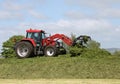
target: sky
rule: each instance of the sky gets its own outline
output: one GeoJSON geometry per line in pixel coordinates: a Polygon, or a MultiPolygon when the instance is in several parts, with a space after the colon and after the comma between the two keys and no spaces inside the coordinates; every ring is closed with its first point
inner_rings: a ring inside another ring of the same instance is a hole
{"type": "Polygon", "coordinates": [[[11,36],[16,35],[25,35],[26,33],[26,29],[31,29],[29,28],[36,29],[41,29],[47,32],[52,34],[59,33],[66,34],[64,35],[70,36],[71,33],[76,34],[76,36],[83,35],[87,35],[91,36],[92,39],[100,43],[102,48],[120,48],[120,0],[0,0],[0,46],[0,50],[2,47],[2,43],[9,39],[11,36]]]}

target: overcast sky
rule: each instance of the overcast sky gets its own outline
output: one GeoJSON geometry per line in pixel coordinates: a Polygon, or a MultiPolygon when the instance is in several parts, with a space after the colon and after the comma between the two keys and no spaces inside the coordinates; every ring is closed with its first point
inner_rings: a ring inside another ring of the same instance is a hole
{"type": "Polygon", "coordinates": [[[14,35],[25,35],[26,32],[25,31],[30,28],[36,29],[40,29],[44,30],[49,33],[55,34],[56,33],[64,33],[64,34],[69,36],[72,33],[76,34],[77,36],[82,35],[89,35],[95,40],[101,43],[101,47],[104,48],[120,48],[120,0],[0,0],[0,47],[2,44],[2,42],[6,41],[8,38],[14,35]]]}

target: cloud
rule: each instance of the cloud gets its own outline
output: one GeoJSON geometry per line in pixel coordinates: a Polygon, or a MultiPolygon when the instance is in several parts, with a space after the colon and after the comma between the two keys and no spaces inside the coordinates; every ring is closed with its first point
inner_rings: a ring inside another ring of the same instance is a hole
{"type": "Polygon", "coordinates": [[[1,8],[0,13],[0,19],[2,20],[6,19],[4,20],[11,19],[20,20],[22,18],[23,21],[23,18],[26,19],[28,18],[24,18],[27,16],[27,17],[32,16],[32,18],[33,18],[37,19],[35,18],[42,19],[47,19],[48,17],[43,14],[39,12],[38,11],[36,8],[36,6],[41,6],[41,5],[46,3],[46,0],[25,0],[21,1],[13,0],[5,0],[1,2],[0,5],[1,8]]]}
{"type": "Polygon", "coordinates": [[[77,11],[76,11],[70,10],[72,11],[68,11],[63,15],[69,19],[77,19],[75,20],[80,19],[87,17],[86,15],[81,12],[77,11]]]}
{"type": "Polygon", "coordinates": [[[108,32],[111,28],[112,26],[111,24],[104,20],[90,19],[82,19],[80,20],[60,20],[56,22],[52,22],[36,23],[32,23],[32,24],[30,23],[22,24],[22,26],[30,27],[43,28],[41,29],[48,31],[46,32],[57,33],[63,33],[68,34],[72,33],[81,34],[99,34],[108,32]]]}
{"type": "MultiPolygon", "coordinates": [[[[120,3],[120,0],[89,0],[91,1],[87,0],[65,0],[65,1],[68,6],[72,6],[70,5],[74,6],[78,6],[82,8],[84,8],[84,10],[92,9],[93,10],[92,14],[93,13],[91,16],[93,19],[93,17],[96,18],[117,18],[115,19],[120,18],[120,6],[118,6],[118,3],[120,3]],[[116,6],[117,4],[117,8],[116,6]]],[[[79,14],[79,12],[77,13],[76,11],[77,14],[74,14],[74,16],[78,14],[79,14]]]]}
{"type": "Polygon", "coordinates": [[[25,10],[31,9],[37,6],[35,4],[39,5],[37,4],[41,5],[46,3],[48,1],[44,0],[21,0],[21,2],[17,0],[4,0],[1,4],[2,8],[6,10],[17,11],[19,11],[25,9],[23,10],[27,9],[25,10]],[[28,4],[28,2],[29,2],[29,3],[28,4]]]}
{"type": "Polygon", "coordinates": [[[29,12],[28,13],[32,16],[39,19],[47,19],[49,17],[45,16],[45,14],[40,13],[33,10],[29,10],[29,12]]]}
{"type": "Polygon", "coordinates": [[[120,18],[120,9],[114,8],[108,8],[98,11],[98,14],[97,12],[96,17],[105,18],[105,17],[108,18],[115,18],[113,19],[117,18],[116,19],[120,18]]]}
{"type": "Polygon", "coordinates": [[[5,10],[10,11],[20,11],[24,9],[24,10],[27,9],[31,8],[31,6],[27,4],[23,3],[19,3],[19,1],[15,0],[5,0],[1,3],[1,7],[5,10]]]}
{"type": "Polygon", "coordinates": [[[21,20],[23,16],[21,13],[14,12],[4,11],[0,11],[0,18],[1,20],[6,19],[6,20],[13,19],[17,19],[21,20]]]}
{"type": "Polygon", "coordinates": [[[36,23],[23,22],[17,25],[17,29],[16,26],[12,26],[11,28],[12,28],[11,30],[9,26],[4,27],[0,27],[3,30],[0,30],[0,35],[5,37],[0,37],[0,39],[3,39],[0,42],[1,43],[5,41],[10,37],[14,35],[24,35],[26,34],[26,30],[30,28],[35,29],[41,29],[47,32],[47,33],[51,33],[51,35],[58,33],[67,35],[68,37],[72,33],[76,34],[77,36],[82,35],[89,35],[94,39],[97,41],[101,42],[102,44],[106,44],[104,43],[109,42],[105,40],[109,38],[110,40],[114,38],[114,40],[116,36],[119,35],[120,31],[119,33],[119,27],[118,27],[114,29],[111,24],[104,20],[90,19],[73,20],[69,21],[70,20],[66,20],[62,19],[64,20],[59,20],[55,22],[44,22],[38,23],[34,22],[36,23]],[[8,34],[5,34],[6,33],[8,34]]]}
{"type": "Polygon", "coordinates": [[[2,5],[5,10],[18,10],[16,11],[21,10],[24,8],[22,4],[21,6],[20,4],[8,1],[6,3],[5,1],[2,5]]]}
{"type": "Polygon", "coordinates": [[[91,7],[96,8],[105,8],[110,7],[114,4],[116,4],[120,2],[119,0],[89,0],[91,1],[87,0],[65,0],[65,2],[69,5],[79,5],[91,7]]]}
{"type": "Polygon", "coordinates": [[[18,3],[16,3],[16,0],[5,0],[1,2],[0,5],[1,8],[0,13],[0,20],[10,20],[8,19],[15,20],[22,20],[23,18],[24,17],[22,12],[21,11],[26,7],[18,3]]]}

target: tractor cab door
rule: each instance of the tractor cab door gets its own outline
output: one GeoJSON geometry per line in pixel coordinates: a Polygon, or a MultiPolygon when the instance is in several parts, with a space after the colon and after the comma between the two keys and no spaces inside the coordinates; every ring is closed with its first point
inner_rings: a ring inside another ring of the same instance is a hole
{"type": "Polygon", "coordinates": [[[33,38],[35,42],[37,45],[38,46],[43,47],[42,42],[45,37],[46,39],[46,37],[44,32],[41,32],[37,33],[33,33],[33,38]]]}
{"type": "Polygon", "coordinates": [[[43,32],[27,32],[26,38],[34,40],[34,41],[36,45],[36,47],[34,49],[34,54],[36,55],[43,54],[43,48],[44,48],[42,44],[42,42],[45,37],[45,33],[43,32]]]}
{"type": "Polygon", "coordinates": [[[33,38],[36,43],[37,45],[40,41],[40,33],[36,32],[38,33],[33,33],[32,38],[32,40],[33,38]]]}

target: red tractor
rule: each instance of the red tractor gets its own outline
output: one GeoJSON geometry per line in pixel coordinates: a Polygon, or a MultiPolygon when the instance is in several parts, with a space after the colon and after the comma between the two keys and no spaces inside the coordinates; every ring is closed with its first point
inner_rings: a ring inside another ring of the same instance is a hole
{"type": "Polygon", "coordinates": [[[63,34],[57,34],[47,37],[46,38],[46,34],[45,31],[42,30],[30,29],[25,31],[27,32],[26,37],[26,38],[23,39],[15,44],[14,49],[15,47],[15,51],[19,59],[20,58],[26,58],[32,56],[39,55],[52,56],[56,56],[62,53],[60,53],[61,47],[64,51],[65,49],[63,45],[63,41],[66,44],[70,46],[75,46],[78,40],[83,47],[83,44],[87,42],[89,40],[85,40],[84,37],[91,38],[88,36],[80,36],[73,41],[68,37],[63,34]],[[61,40],[62,42],[58,41],[61,40]]]}

